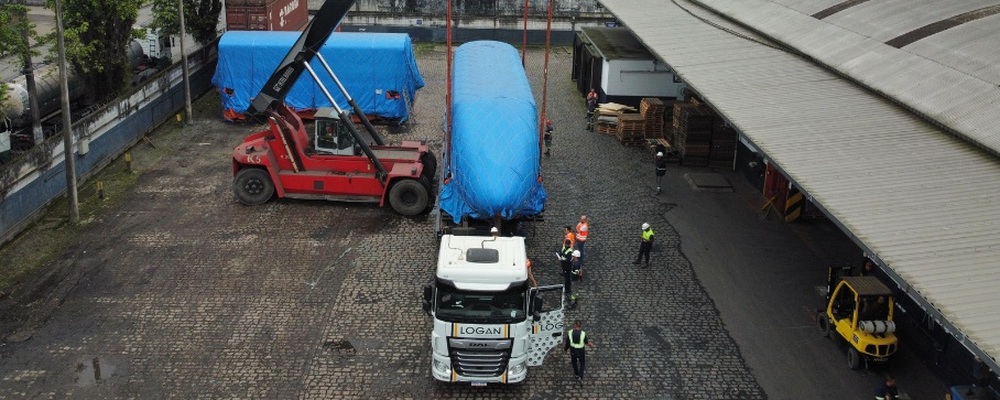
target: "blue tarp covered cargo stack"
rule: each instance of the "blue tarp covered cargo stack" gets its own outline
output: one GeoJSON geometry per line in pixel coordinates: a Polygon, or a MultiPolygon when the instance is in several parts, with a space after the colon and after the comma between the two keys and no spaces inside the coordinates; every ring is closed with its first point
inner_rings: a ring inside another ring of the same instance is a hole
{"type": "Polygon", "coordinates": [[[468,42],[456,49],[453,73],[453,119],[450,160],[447,171],[453,175],[441,190],[441,208],[457,222],[464,217],[488,221],[497,215],[506,220],[537,215],[542,212],[547,195],[539,179],[539,164],[540,158],[537,107],[517,50],[505,43],[490,41],[468,42]]]}
{"type": "MultiPolygon", "coordinates": [[[[417,90],[425,85],[418,69],[409,36],[405,34],[381,33],[350,33],[338,32],[332,34],[319,51],[366,115],[392,121],[406,122],[417,90]]],[[[220,90],[226,119],[241,119],[248,108],[252,99],[275,70],[301,33],[295,32],[252,31],[229,31],[220,39],[218,64],[212,83],[220,90]]],[[[298,111],[332,106],[308,73],[302,73],[285,100],[288,106],[298,111]]],[[[310,64],[340,106],[349,109],[346,100],[316,58],[310,64]]]]}

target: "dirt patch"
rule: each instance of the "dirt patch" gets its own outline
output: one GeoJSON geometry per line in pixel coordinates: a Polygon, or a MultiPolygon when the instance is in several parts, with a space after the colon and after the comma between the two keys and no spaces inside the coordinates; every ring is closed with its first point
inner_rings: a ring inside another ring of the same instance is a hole
{"type": "MultiPolygon", "coordinates": [[[[80,222],[76,224],[69,223],[68,201],[65,197],[59,198],[50,205],[36,223],[0,249],[0,260],[5,260],[0,273],[0,339],[7,341],[22,341],[30,338],[32,330],[44,323],[78,281],[90,271],[90,267],[99,263],[88,257],[80,242],[92,222],[105,218],[107,211],[129,200],[129,195],[137,183],[151,175],[171,174],[170,169],[178,166],[164,166],[162,161],[188,147],[220,142],[205,134],[205,128],[198,123],[185,127],[175,120],[170,120],[127,151],[132,161],[126,162],[125,157],[119,157],[88,180],[78,182],[78,193],[80,222]]],[[[210,91],[193,103],[194,119],[217,118],[220,112],[220,101],[215,91],[210,91]]],[[[200,168],[205,164],[216,161],[195,159],[186,161],[181,168],[200,168]]],[[[247,131],[253,127],[233,125],[234,130],[247,131]]],[[[225,142],[227,135],[216,136],[225,142]]]]}

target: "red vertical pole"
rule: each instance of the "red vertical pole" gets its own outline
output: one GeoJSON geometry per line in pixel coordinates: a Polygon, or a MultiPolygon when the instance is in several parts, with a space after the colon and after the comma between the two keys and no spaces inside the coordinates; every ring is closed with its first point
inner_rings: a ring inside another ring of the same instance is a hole
{"type": "Polygon", "coordinates": [[[527,35],[528,13],[529,4],[529,0],[525,0],[525,3],[523,9],[524,16],[523,17],[523,22],[524,26],[523,31],[523,40],[521,56],[522,60],[522,67],[526,67],[526,57],[527,35]]]}
{"type": "Polygon", "coordinates": [[[547,81],[549,69],[549,61],[551,37],[551,29],[553,13],[554,0],[549,0],[548,6],[547,25],[546,31],[545,52],[543,76],[543,83],[542,104],[540,116],[539,130],[539,150],[541,154],[543,144],[544,127],[547,116],[547,81]]]}
{"type": "Polygon", "coordinates": [[[452,52],[452,0],[448,0],[447,5],[446,20],[446,44],[447,62],[446,95],[446,112],[445,141],[445,159],[446,167],[441,171],[446,171],[450,168],[452,123],[453,119],[452,110],[452,65],[453,61],[452,52]]]}

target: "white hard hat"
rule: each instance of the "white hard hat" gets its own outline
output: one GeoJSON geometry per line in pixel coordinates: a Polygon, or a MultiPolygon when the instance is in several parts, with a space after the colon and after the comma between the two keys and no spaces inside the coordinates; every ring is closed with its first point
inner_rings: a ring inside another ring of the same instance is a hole
{"type": "Polygon", "coordinates": [[[575,250],[572,252],[572,256],[575,257],[579,257],[581,256],[581,252],[579,250],[575,250]]]}
{"type": "Polygon", "coordinates": [[[649,229],[650,227],[651,226],[647,223],[643,223],[641,227],[642,227],[643,230],[649,229]]]}
{"type": "Polygon", "coordinates": [[[657,152],[656,155],[657,157],[661,157],[664,156],[663,152],[657,152]]]}
{"type": "Polygon", "coordinates": [[[493,226],[490,230],[491,233],[499,233],[498,228],[494,227],[493,226]]]}

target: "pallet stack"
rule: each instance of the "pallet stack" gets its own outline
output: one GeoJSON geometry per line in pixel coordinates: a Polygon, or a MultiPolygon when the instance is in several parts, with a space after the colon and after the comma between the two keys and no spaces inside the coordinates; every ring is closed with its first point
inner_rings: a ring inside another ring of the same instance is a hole
{"type": "Polygon", "coordinates": [[[657,139],[664,138],[664,117],[666,106],[663,101],[657,98],[643,98],[640,103],[640,113],[645,121],[645,139],[657,139]]]}
{"type": "Polygon", "coordinates": [[[642,145],[645,140],[645,125],[646,121],[642,115],[632,113],[619,115],[616,128],[616,136],[621,143],[625,145],[642,145]]]}
{"type": "Polygon", "coordinates": [[[675,103],[673,111],[673,121],[672,125],[676,148],[682,155],[682,164],[692,166],[709,166],[714,117],[712,112],[707,106],[688,103],[675,103]]]}
{"type": "Polygon", "coordinates": [[[594,127],[597,133],[609,135],[617,135],[618,127],[618,117],[628,112],[636,112],[635,108],[622,104],[611,102],[606,103],[600,103],[595,111],[595,117],[596,119],[594,127]]]}

